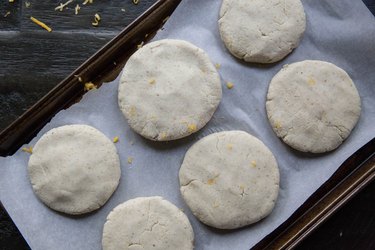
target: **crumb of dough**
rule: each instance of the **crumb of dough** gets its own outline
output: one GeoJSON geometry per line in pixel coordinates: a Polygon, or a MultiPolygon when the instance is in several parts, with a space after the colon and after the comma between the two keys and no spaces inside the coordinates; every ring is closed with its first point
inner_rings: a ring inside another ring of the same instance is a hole
{"type": "Polygon", "coordinates": [[[190,132],[194,132],[198,129],[197,128],[196,124],[189,124],[188,127],[188,131],[190,132]]]}
{"type": "Polygon", "coordinates": [[[13,3],[15,1],[13,0],[9,0],[9,3],[13,3]]]}
{"type": "Polygon", "coordinates": [[[132,0],[133,4],[137,5],[138,4],[140,0],[132,0]]]}
{"type": "Polygon", "coordinates": [[[8,11],[4,14],[4,17],[6,17],[10,15],[11,13],[12,12],[8,11]]]}
{"type": "Polygon", "coordinates": [[[27,153],[32,154],[33,150],[33,148],[31,145],[30,147],[26,147],[22,148],[22,152],[23,151],[27,153]]]}
{"type": "Polygon", "coordinates": [[[97,89],[97,86],[91,82],[87,82],[86,84],[85,82],[84,89],[85,91],[89,91],[93,89],[97,89]]]}
{"type": "Polygon", "coordinates": [[[122,13],[123,12],[125,12],[127,11],[123,8],[121,8],[122,13]]]}
{"type": "Polygon", "coordinates": [[[132,164],[133,162],[133,157],[128,157],[127,160],[128,164],[132,164]]]}
{"type": "Polygon", "coordinates": [[[25,3],[25,7],[28,8],[31,6],[31,3],[27,1],[25,3]]]}
{"type": "Polygon", "coordinates": [[[113,143],[115,143],[119,142],[119,137],[117,136],[113,138],[113,143]]]}
{"type": "Polygon", "coordinates": [[[53,31],[52,30],[51,28],[44,23],[35,18],[31,16],[30,18],[32,22],[33,22],[41,27],[45,29],[49,32],[53,31]]]}
{"type": "Polygon", "coordinates": [[[235,85],[231,82],[227,82],[226,85],[228,89],[232,89],[234,86],[235,85]]]}

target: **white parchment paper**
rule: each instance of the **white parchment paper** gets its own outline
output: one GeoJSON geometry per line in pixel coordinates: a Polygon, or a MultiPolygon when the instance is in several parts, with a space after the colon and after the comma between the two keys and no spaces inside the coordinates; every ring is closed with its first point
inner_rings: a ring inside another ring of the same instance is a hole
{"type": "Polygon", "coordinates": [[[116,205],[134,197],[160,195],[185,210],[194,228],[196,241],[196,249],[248,249],[259,241],[284,221],[323,183],[329,178],[342,162],[363,145],[375,136],[375,25],[374,18],[360,0],[302,0],[307,16],[307,30],[300,46],[288,57],[280,63],[267,66],[262,66],[242,63],[230,55],[221,42],[218,31],[217,22],[221,0],[184,0],[167,23],[164,30],[160,32],[155,39],[170,38],[185,39],[202,48],[208,53],[214,63],[221,63],[220,73],[223,80],[223,99],[213,118],[203,130],[185,139],[167,143],[156,143],[143,139],[130,129],[117,106],[117,94],[118,80],[103,86],[98,90],[89,92],[80,103],[56,115],[28,145],[34,145],[40,136],[52,128],[63,125],[76,123],[92,125],[111,138],[119,135],[120,141],[116,146],[121,157],[122,175],[119,187],[107,204],[98,211],[85,216],[71,217],[54,212],[42,204],[33,193],[27,174],[28,153],[18,151],[14,156],[0,159],[0,199],[32,249],[101,249],[102,228],[107,215],[116,205]],[[221,232],[208,228],[197,221],[183,202],[179,192],[178,173],[185,152],[195,141],[211,133],[224,130],[244,130],[260,138],[271,150],[277,158],[281,174],[281,188],[275,209],[270,216],[258,223],[240,230],[221,232]],[[267,121],[265,110],[265,98],[269,82],[274,74],[281,69],[282,65],[306,59],[316,59],[329,61],[346,70],[355,82],[362,99],[362,113],[358,124],[346,142],[337,150],[328,154],[313,156],[302,154],[292,150],[276,137],[267,121]],[[236,86],[231,90],[225,89],[225,81],[232,81],[236,86]],[[134,157],[132,165],[127,163],[127,157],[134,157]]]}

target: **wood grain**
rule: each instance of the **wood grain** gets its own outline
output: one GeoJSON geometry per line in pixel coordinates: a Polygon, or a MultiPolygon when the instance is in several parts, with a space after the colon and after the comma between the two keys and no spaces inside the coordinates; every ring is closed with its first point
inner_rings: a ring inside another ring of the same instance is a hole
{"type": "Polygon", "coordinates": [[[138,5],[134,5],[131,0],[122,0],[100,1],[95,0],[93,4],[83,6],[81,1],[74,1],[63,12],[53,10],[59,3],[66,1],[45,1],[29,0],[31,6],[26,9],[25,0],[17,1],[13,3],[6,1],[0,1],[0,131],[8,125],[23,113],[93,54],[128,25],[137,17],[152,5],[157,0],[141,0],[138,5]],[[53,31],[49,33],[30,21],[30,15],[36,18],[52,27],[53,31]],[[93,27],[91,23],[95,13],[100,13],[101,21],[98,27],[93,27]],[[78,15],[74,15],[74,6],[78,3],[82,6],[78,15]],[[10,10],[8,17],[3,16],[10,10]],[[121,9],[125,9],[124,13],[121,9]]]}

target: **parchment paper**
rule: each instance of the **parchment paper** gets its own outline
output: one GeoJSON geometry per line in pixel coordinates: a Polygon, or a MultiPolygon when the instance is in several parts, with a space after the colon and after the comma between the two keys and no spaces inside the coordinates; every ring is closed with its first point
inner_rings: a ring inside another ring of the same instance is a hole
{"type": "Polygon", "coordinates": [[[28,145],[34,145],[39,137],[52,128],[63,125],[79,123],[93,125],[109,137],[120,136],[120,142],[116,144],[121,158],[122,175],[119,187],[107,204],[96,212],[82,217],[71,217],[54,212],[42,204],[33,193],[27,175],[27,163],[29,155],[19,150],[14,156],[0,159],[0,199],[32,249],[101,249],[102,228],[108,213],[117,205],[129,199],[140,196],[160,195],[171,201],[186,212],[194,228],[196,241],[196,249],[248,249],[269,233],[285,220],[323,183],[329,178],[342,162],[363,145],[375,136],[375,69],[375,52],[374,48],[375,34],[374,18],[360,0],[303,0],[307,18],[307,30],[300,46],[287,58],[278,64],[263,66],[241,63],[229,54],[219,38],[217,23],[218,14],[221,1],[184,0],[165,26],[155,39],[168,38],[185,39],[206,50],[213,62],[222,64],[220,73],[223,79],[223,100],[213,118],[203,130],[185,139],[167,143],[158,143],[147,141],[131,131],[117,106],[117,92],[118,80],[102,86],[99,90],[88,92],[80,103],[58,114],[28,145]],[[199,139],[213,132],[234,129],[246,131],[262,139],[275,155],[279,164],[281,175],[281,188],[275,209],[270,216],[256,224],[239,230],[223,232],[210,229],[197,221],[186,206],[180,196],[178,178],[178,171],[186,150],[199,139]],[[276,137],[267,121],[265,111],[265,98],[269,82],[274,74],[285,64],[305,59],[319,59],[334,63],[348,72],[356,84],[362,99],[362,114],[358,124],[346,142],[335,151],[328,154],[312,156],[293,151],[276,137]],[[225,88],[225,81],[232,81],[236,86],[231,90],[225,88]],[[127,163],[127,157],[134,157],[132,165],[127,163]]]}

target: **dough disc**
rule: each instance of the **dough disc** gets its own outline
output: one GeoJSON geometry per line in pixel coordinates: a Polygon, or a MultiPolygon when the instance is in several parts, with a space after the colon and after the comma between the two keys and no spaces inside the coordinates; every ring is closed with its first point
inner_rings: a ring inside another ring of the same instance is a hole
{"type": "Polygon", "coordinates": [[[268,118],[275,133],[288,145],[297,150],[305,152],[320,153],[327,152],[336,149],[349,135],[359,119],[361,108],[360,97],[356,88],[349,75],[342,69],[330,63],[321,61],[303,61],[284,66],[282,70],[275,75],[270,84],[267,96],[266,106],[268,118]]]}
{"type": "Polygon", "coordinates": [[[198,219],[209,226],[222,229],[233,229],[241,227],[257,222],[271,213],[278,195],[279,185],[279,172],[276,160],[268,148],[258,139],[242,131],[229,131],[212,134],[205,137],[196,143],[187,151],[179,173],[180,183],[180,189],[184,200],[198,219]]]}
{"type": "Polygon", "coordinates": [[[199,130],[210,120],[222,97],[222,92],[219,74],[204,51],[186,41],[166,39],[150,43],[143,47],[133,54],[125,66],[123,74],[120,81],[118,99],[120,108],[127,120],[131,128],[141,135],[151,140],[164,141],[173,140],[185,137],[199,130]]]}
{"type": "Polygon", "coordinates": [[[306,23],[304,10],[300,0],[223,0],[220,13],[219,28],[222,40],[228,49],[234,56],[247,62],[264,63],[272,63],[282,59],[298,46],[303,34],[305,30],[306,23]]]}
{"type": "Polygon", "coordinates": [[[99,208],[108,200],[118,186],[121,173],[119,159],[116,148],[112,142],[103,134],[94,128],[86,125],[68,125],[52,129],[44,134],[35,145],[28,164],[28,171],[33,190],[42,202],[50,208],[60,212],[76,215],[90,212],[99,208]]]}
{"type": "Polygon", "coordinates": [[[173,250],[178,249],[185,250],[189,250],[193,249],[193,245],[194,235],[193,230],[188,219],[184,213],[174,205],[160,197],[142,197],[133,199],[119,205],[108,215],[103,231],[102,245],[104,250],[146,249],[161,250],[173,250]]]}

